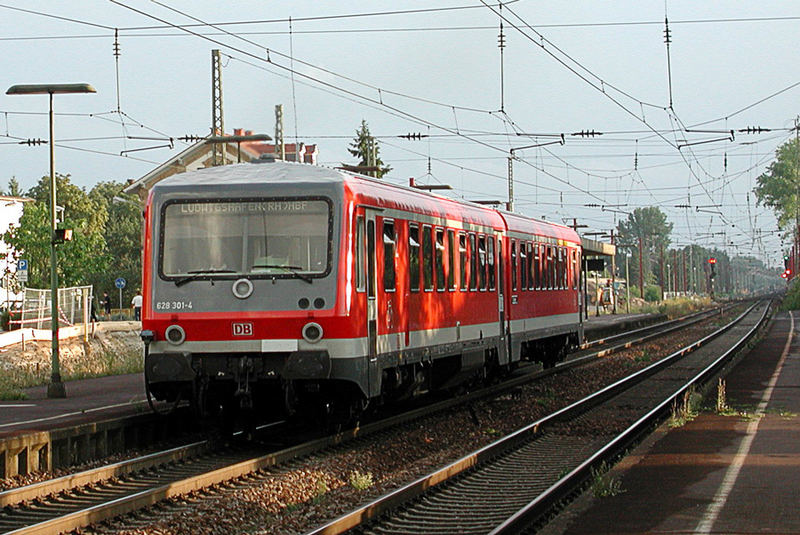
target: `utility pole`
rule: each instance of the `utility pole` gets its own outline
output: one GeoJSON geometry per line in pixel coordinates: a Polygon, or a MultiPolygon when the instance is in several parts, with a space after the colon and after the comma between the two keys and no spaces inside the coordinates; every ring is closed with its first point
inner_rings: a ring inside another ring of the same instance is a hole
{"type": "Polygon", "coordinates": [[[643,245],[643,239],[640,233],[638,237],[639,243],[639,276],[640,298],[644,300],[643,289],[643,280],[644,276],[643,269],[643,261],[642,257],[643,253],[642,251],[643,245]]]}
{"type": "Polygon", "coordinates": [[[794,270],[800,263],[800,247],[798,247],[798,238],[800,235],[800,115],[795,120],[795,152],[796,156],[795,169],[795,176],[797,192],[796,195],[796,226],[794,234],[795,236],[795,245],[794,270]]]}
{"type": "Polygon", "coordinates": [[[275,150],[277,155],[280,160],[284,161],[286,157],[284,140],[283,117],[283,104],[279,104],[275,106],[275,150]]]}
{"type": "MultiPolygon", "coordinates": [[[[502,19],[501,17],[498,39],[498,46],[500,50],[500,92],[501,102],[500,111],[504,113],[504,49],[506,46],[502,19]]],[[[499,8],[502,15],[502,3],[499,3],[499,8]]]]}
{"type": "Polygon", "coordinates": [[[626,302],[626,306],[627,314],[630,314],[630,289],[629,268],[629,264],[630,252],[626,250],[626,297],[627,295],[626,302]]]}
{"type": "Polygon", "coordinates": [[[513,150],[508,158],[508,193],[507,210],[512,213],[514,209],[514,199],[513,176],[513,150]]]}
{"type": "Polygon", "coordinates": [[[664,269],[665,266],[664,261],[664,252],[663,243],[661,243],[660,248],[660,261],[659,272],[661,295],[661,300],[664,301],[664,282],[665,284],[664,269]]]}
{"type": "MultiPolygon", "coordinates": [[[[212,52],[211,62],[212,72],[212,117],[211,136],[224,136],[223,102],[222,95],[222,83],[220,50],[215,48],[212,52]]],[[[212,160],[212,166],[224,165],[226,161],[226,143],[213,143],[212,160]]]]}
{"type": "MultiPolygon", "coordinates": [[[[617,304],[615,279],[616,273],[615,274],[616,268],[615,260],[616,258],[616,247],[612,256],[612,264],[611,273],[612,283],[611,288],[612,310],[612,314],[617,314],[617,304]]],[[[614,229],[611,229],[610,234],[610,238],[612,246],[616,245],[615,244],[615,238],[614,229]]]]}

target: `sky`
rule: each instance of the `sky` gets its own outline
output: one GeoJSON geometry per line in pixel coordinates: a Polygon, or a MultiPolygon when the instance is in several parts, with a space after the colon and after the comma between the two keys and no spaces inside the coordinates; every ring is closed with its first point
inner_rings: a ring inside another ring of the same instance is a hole
{"type": "Polygon", "coordinates": [[[28,139],[48,140],[47,96],[5,96],[12,84],[91,83],[97,94],[55,96],[56,170],[88,190],[99,182],[135,180],[188,146],[180,137],[208,135],[211,123],[211,50],[221,50],[225,131],[239,128],[274,135],[274,105],[283,104],[285,140],[319,145],[319,164],[330,166],[356,162],[346,151],[363,119],[379,142],[381,159],[393,169],[384,179],[395,183],[448,184],[448,195],[471,200],[508,200],[508,159],[513,153],[514,211],[571,225],[574,217],[584,233],[608,232],[637,207],[659,206],[673,224],[673,245],[694,243],[781,264],[782,238],[770,209],[757,205],[752,189],[773,158],[777,147],[793,137],[800,86],[800,48],[794,43],[800,21],[800,3],[787,1],[516,1],[499,4],[486,0],[331,2],[81,0],[77,2],[0,0],[0,188],[13,176],[25,191],[49,171],[48,147],[23,144],[28,139]],[[497,48],[502,21],[505,48],[497,48]],[[669,51],[665,42],[665,18],[669,25],[669,51]],[[416,133],[429,137],[407,139],[399,136],[416,133]],[[114,56],[115,33],[120,54],[114,56]]]}

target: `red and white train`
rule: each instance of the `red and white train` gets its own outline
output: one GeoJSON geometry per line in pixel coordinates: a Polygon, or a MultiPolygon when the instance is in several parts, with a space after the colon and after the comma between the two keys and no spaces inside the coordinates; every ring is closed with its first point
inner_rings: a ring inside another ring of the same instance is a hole
{"type": "Polygon", "coordinates": [[[353,412],[374,400],[391,400],[512,370],[523,359],[551,366],[582,339],[579,285],[581,254],[580,237],[570,228],[342,171],[308,165],[276,161],[209,168],[170,177],[153,186],[146,205],[142,325],[145,348],[145,374],[148,391],[158,400],[189,399],[202,414],[228,409],[253,408],[264,416],[308,405],[353,412]]]}

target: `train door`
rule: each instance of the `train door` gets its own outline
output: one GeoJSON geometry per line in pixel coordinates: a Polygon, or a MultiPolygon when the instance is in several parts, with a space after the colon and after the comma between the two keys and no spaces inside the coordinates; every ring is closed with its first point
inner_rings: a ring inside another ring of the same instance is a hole
{"type": "Polygon", "coordinates": [[[508,345],[509,338],[508,333],[508,326],[506,317],[505,296],[505,263],[503,260],[503,237],[502,233],[496,233],[497,253],[497,262],[495,268],[497,272],[498,279],[497,283],[498,295],[498,300],[500,339],[498,346],[498,361],[501,365],[509,362],[509,357],[510,353],[508,345]]]}
{"type": "Polygon", "coordinates": [[[380,387],[373,384],[379,376],[377,368],[377,342],[378,338],[377,327],[378,304],[377,299],[377,266],[376,243],[376,211],[367,209],[365,213],[366,219],[366,234],[367,244],[366,251],[367,307],[368,357],[367,366],[367,375],[370,388],[370,396],[377,395],[375,389],[380,387]]]}

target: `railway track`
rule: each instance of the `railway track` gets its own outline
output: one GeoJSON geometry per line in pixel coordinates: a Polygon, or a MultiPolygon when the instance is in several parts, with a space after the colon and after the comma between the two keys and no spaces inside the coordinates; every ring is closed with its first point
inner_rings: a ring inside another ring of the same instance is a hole
{"type": "Polygon", "coordinates": [[[451,533],[502,534],[532,530],[562,502],[578,491],[607,463],[622,455],[627,447],[661,420],[673,404],[693,388],[717,373],[766,321],[769,303],[756,303],[728,325],[650,366],[455,462],[325,525],[307,535],[332,535],[352,530],[364,534],[447,534],[451,533]]]}
{"type": "MultiPolygon", "coordinates": [[[[266,454],[255,455],[252,449],[221,452],[211,451],[208,442],[200,442],[141,458],[0,493],[0,533],[54,533],[71,530],[148,506],[167,498],[236,478],[302,456],[311,454],[354,438],[361,438],[381,431],[479,398],[495,396],[535,378],[595,359],[602,353],[595,351],[553,370],[526,375],[457,399],[438,403],[356,429],[266,454]]],[[[629,335],[625,340],[614,336],[618,343],[606,338],[602,355],[633,345],[629,335]]],[[[671,328],[683,328],[689,323],[702,321],[715,312],[695,315],[691,319],[669,324],[671,328]]],[[[637,330],[639,340],[651,339],[656,326],[637,330]]]]}

